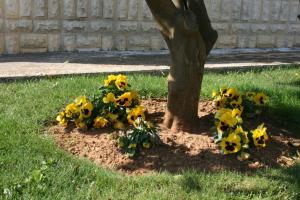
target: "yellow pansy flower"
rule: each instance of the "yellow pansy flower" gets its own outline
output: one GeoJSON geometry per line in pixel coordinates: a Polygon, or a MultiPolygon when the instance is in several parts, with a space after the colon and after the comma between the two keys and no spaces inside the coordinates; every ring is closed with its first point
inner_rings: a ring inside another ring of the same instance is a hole
{"type": "Polygon", "coordinates": [[[230,104],[233,108],[235,108],[239,106],[241,104],[237,101],[231,101],[230,104]]]}
{"type": "Polygon", "coordinates": [[[114,94],[110,92],[111,93],[109,93],[103,98],[103,102],[107,104],[107,103],[111,103],[115,102],[115,95],[114,94]]]}
{"type": "Polygon", "coordinates": [[[248,132],[243,130],[244,129],[240,126],[237,126],[235,130],[234,131],[235,134],[240,135],[243,142],[244,143],[248,144],[249,142],[248,136],[248,132]]]}
{"type": "Polygon", "coordinates": [[[221,148],[225,155],[226,154],[230,154],[239,152],[241,148],[241,142],[240,144],[241,139],[240,136],[233,133],[230,133],[227,138],[223,138],[221,142],[221,148]]]}
{"type": "Polygon", "coordinates": [[[56,119],[60,124],[61,125],[66,126],[68,122],[68,120],[67,120],[65,112],[60,112],[58,116],[57,115],[56,119]]]}
{"type": "Polygon", "coordinates": [[[117,77],[118,76],[113,75],[109,75],[107,79],[105,80],[104,81],[104,86],[106,87],[112,84],[116,81],[117,77]]]}
{"type": "Polygon", "coordinates": [[[122,90],[127,88],[128,86],[128,84],[126,76],[119,74],[121,75],[118,75],[116,79],[115,84],[119,90],[122,90]]]}
{"type": "Polygon", "coordinates": [[[264,105],[265,104],[267,100],[267,97],[264,93],[260,92],[262,93],[257,93],[253,98],[254,102],[258,105],[264,105]]]}
{"type": "Polygon", "coordinates": [[[145,121],[145,116],[144,111],[145,113],[145,108],[142,106],[137,106],[137,107],[133,109],[128,113],[127,118],[129,124],[134,125],[135,125],[135,121],[140,117],[144,119],[145,121]]]}
{"type": "Polygon", "coordinates": [[[225,133],[223,132],[228,131],[229,127],[228,125],[223,122],[220,121],[216,123],[218,133],[225,133]]]}
{"type": "Polygon", "coordinates": [[[232,115],[235,119],[237,117],[241,117],[242,113],[242,111],[236,108],[232,110],[232,115]]]}
{"type": "Polygon", "coordinates": [[[87,102],[87,97],[85,96],[80,96],[75,99],[75,104],[79,107],[80,107],[87,102]]]}
{"type": "Polygon", "coordinates": [[[240,96],[239,95],[239,94],[236,89],[232,88],[230,88],[226,91],[225,96],[231,98],[240,96]]]}
{"type": "Polygon", "coordinates": [[[94,125],[92,125],[96,128],[103,128],[107,126],[108,122],[108,120],[103,117],[98,117],[94,119],[94,125]]]}
{"type": "Polygon", "coordinates": [[[221,95],[224,96],[227,92],[229,88],[227,86],[223,86],[220,90],[221,95]]]}
{"type": "Polygon", "coordinates": [[[116,101],[117,105],[122,106],[123,106],[127,107],[131,105],[132,101],[132,97],[130,92],[127,92],[125,93],[118,98],[117,99],[116,101]]]}
{"type": "Polygon", "coordinates": [[[89,118],[91,116],[93,109],[94,108],[92,103],[90,102],[85,103],[84,105],[82,105],[81,109],[81,113],[83,118],[89,118]]]}
{"type": "Polygon", "coordinates": [[[257,127],[258,128],[252,131],[253,137],[252,135],[255,146],[262,147],[266,147],[266,141],[268,140],[268,136],[266,131],[267,129],[268,128],[264,127],[264,124],[261,124],[261,125],[257,127]]]}
{"type": "Polygon", "coordinates": [[[246,95],[245,95],[248,99],[252,100],[256,94],[255,92],[246,92],[246,95]]]}
{"type": "Polygon", "coordinates": [[[226,112],[222,114],[219,119],[220,121],[226,124],[230,127],[231,127],[235,126],[238,122],[237,118],[232,116],[232,112],[226,112]]]}
{"type": "Polygon", "coordinates": [[[219,96],[218,98],[217,96],[216,100],[215,98],[213,102],[215,107],[218,108],[223,108],[225,106],[226,100],[226,99],[219,96]]]}
{"type": "Polygon", "coordinates": [[[70,104],[65,108],[65,110],[66,116],[70,118],[76,114],[78,114],[80,110],[76,104],[74,103],[70,104]]]}

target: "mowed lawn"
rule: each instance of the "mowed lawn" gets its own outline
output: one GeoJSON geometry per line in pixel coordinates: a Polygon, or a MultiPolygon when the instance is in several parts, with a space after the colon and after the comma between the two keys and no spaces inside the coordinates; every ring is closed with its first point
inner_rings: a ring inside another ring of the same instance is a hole
{"type": "MultiPolygon", "coordinates": [[[[78,159],[57,147],[52,138],[47,133],[47,127],[54,119],[60,109],[75,97],[82,94],[91,95],[103,81],[106,76],[72,76],[34,80],[1,82],[0,84],[0,199],[113,199],[243,199],[300,199],[300,163],[289,169],[283,168],[261,170],[254,173],[246,173],[235,171],[207,172],[184,171],[178,174],[172,174],[165,172],[156,173],[143,176],[129,176],[99,167],[87,160],[78,159]]],[[[211,91],[225,85],[237,88],[242,91],[256,90],[265,92],[269,97],[270,101],[267,115],[279,126],[289,130],[300,137],[300,66],[290,66],[292,67],[270,68],[263,70],[207,71],[204,78],[201,97],[210,98],[211,91]]],[[[133,88],[137,89],[144,98],[151,97],[165,97],[167,93],[167,82],[164,74],[129,74],[128,78],[133,88]]]]}

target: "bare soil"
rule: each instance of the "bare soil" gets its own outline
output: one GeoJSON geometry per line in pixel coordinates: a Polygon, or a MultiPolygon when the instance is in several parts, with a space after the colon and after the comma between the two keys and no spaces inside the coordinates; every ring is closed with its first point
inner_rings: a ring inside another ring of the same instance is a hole
{"type": "Polygon", "coordinates": [[[225,156],[221,154],[210,133],[210,129],[213,125],[214,108],[211,101],[201,101],[199,104],[199,122],[192,133],[182,132],[173,132],[161,126],[163,119],[166,103],[165,99],[142,100],[142,104],[148,109],[148,119],[157,124],[160,130],[160,134],[163,144],[148,150],[143,150],[139,155],[134,158],[130,158],[123,154],[117,147],[116,142],[111,136],[118,133],[110,129],[83,132],[73,127],[66,128],[56,125],[50,127],[49,132],[54,136],[55,140],[59,146],[77,156],[87,158],[99,165],[103,167],[116,170],[130,174],[142,174],[150,172],[165,171],[172,173],[177,173],[183,170],[189,169],[201,171],[218,171],[224,169],[245,172],[249,172],[264,168],[286,166],[292,166],[297,158],[296,152],[300,150],[299,143],[299,139],[293,138],[292,134],[287,131],[274,126],[266,117],[260,116],[250,121],[247,126],[253,128],[264,121],[268,128],[268,132],[271,137],[268,147],[261,149],[255,149],[251,150],[251,159],[242,162],[237,160],[236,156],[232,155],[225,156]]]}

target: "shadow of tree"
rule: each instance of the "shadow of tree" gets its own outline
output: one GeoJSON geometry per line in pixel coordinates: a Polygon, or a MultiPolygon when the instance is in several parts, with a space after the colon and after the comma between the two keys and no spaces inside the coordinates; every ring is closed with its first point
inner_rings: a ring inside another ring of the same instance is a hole
{"type": "Polygon", "coordinates": [[[283,153],[287,151],[291,151],[291,147],[276,138],[272,140],[267,148],[259,150],[257,149],[250,151],[252,159],[242,162],[237,160],[235,156],[231,155],[224,156],[216,149],[204,149],[199,152],[201,153],[191,154],[186,145],[167,144],[148,150],[143,150],[140,155],[130,162],[116,167],[119,170],[131,172],[138,170],[155,171],[159,172],[164,171],[177,174],[183,171],[191,170],[198,171],[207,171],[214,172],[222,170],[227,170],[248,173],[256,172],[259,169],[273,167],[277,168],[280,167],[278,160],[283,153]]]}

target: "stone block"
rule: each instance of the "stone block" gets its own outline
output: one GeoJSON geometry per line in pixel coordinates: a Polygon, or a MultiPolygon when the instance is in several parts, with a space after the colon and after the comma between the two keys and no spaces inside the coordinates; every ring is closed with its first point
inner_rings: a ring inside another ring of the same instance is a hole
{"type": "Polygon", "coordinates": [[[221,5],[221,18],[219,19],[226,21],[230,21],[232,16],[232,0],[222,0],[221,5]]]}
{"type": "Polygon", "coordinates": [[[113,1],[111,0],[103,0],[103,18],[108,19],[112,19],[114,14],[113,1]]]}
{"type": "Polygon", "coordinates": [[[270,14],[271,14],[270,12],[272,3],[271,0],[263,0],[262,7],[262,20],[265,21],[269,21],[270,19],[270,14]]]}
{"type": "Polygon", "coordinates": [[[242,8],[241,19],[244,20],[249,20],[251,19],[252,11],[252,7],[253,1],[247,0],[243,0],[242,3],[242,8]]]}
{"type": "Polygon", "coordinates": [[[117,35],[114,39],[115,46],[116,50],[121,51],[125,51],[127,47],[126,46],[126,37],[123,35],[117,35]]]}
{"type": "Polygon", "coordinates": [[[296,34],[295,38],[294,42],[295,40],[293,47],[295,47],[299,48],[300,46],[300,37],[298,34],[297,36],[296,34]]]}
{"type": "Polygon", "coordinates": [[[60,0],[48,0],[48,18],[55,18],[59,17],[60,11],[60,0]]]}
{"type": "Polygon", "coordinates": [[[286,36],[284,35],[277,35],[276,38],[276,48],[280,48],[287,47],[286,36]]]}
{"type": "Polygon", "coordinates": [[[242,4],[242,0],[234,0],[234,3],[232,3],[232,19],[235,21],[237,21],[241,19],[241,14],[242,4]]]}
{"type": "Polygon", "coordinates": [[[88,16],[88,1],[86,0],[77,0],[77,17],[82,18],[84,18],[88,16]]]}
{"type": "Polygon", "coordinates": [[[31,10],[32,0],[21,0],[20,3],[20,17],[30,17],[31,15],[31,10]]]}
{"type": "Polygon", "coordinates": [[[256,36],[249,34],[239,34],[238,36],[237,47],[240,48],[255,48],[256,46],[256,36]]]}
{"type": "Polygon", "coordinates": [[[233,48],[237,46],[237,35],[229,34],[231,35],[227,35],[223,34],[225,35],[220,35],[219,40],[218,38],[218,43],[219,47],[224,48],[233,48]]]}
{"type": "Polygon", "coordinates": [[[61,38],[59,34],[48,34],[48,51],[51,52],[59,51],[60,49],[61,42],[61,38]]]}
{"type": "Polygon", "coordinates": [[[248,33],[250,29],[250,23],[232,23],[231,28],[232,32],[235,33],[248,33]]]}
{"type": "Polygon", "coordinates": [[[221,6],[221,0],[211,0],[211,20],[216,21],[220,20],[221,6]]]}
{"type": "Polygon", "coordinates": [[[57,20],[37,20],[35,21],[34,22],[34,32],[45,32],[60,31],[60,22],[57,20]]]}
{"type": "Polygon", "coordinates": [[[294,34],[299,34],[300,36],[300,23],[296,24],[288,24],[288,32],[294,34]]]}
{"type": "Polygon", "coordinates": [[[140,25],[142,31],[147,32],[158,32],[159,30],[157,24],[154,22],[141,22],[140,25]]]}
{"type": "Polygon", "coordinates": [[[113,37],[110,35],[103,35],[102,38],[102,48],[100,49],[105,50],[112,50],[114,46],[113,37]]]}
{"type": "Polygon", "coordinates": [[[0,55],[4,53],[5,49],[5,43],[4,45],[5,41],[4,38],[4,34],[0,34],[0,55]]]}
{"type": "Polygon", "coordinates": [[[142,18],[146,20],[152,20],[153,16],[152,18],[152,14],[146,2],[147,1],[142,1],[142,18]]]}
{"type": "Polygon", "coordinates": [[[294,41],[294,37],[291,35],[286,35],[285,39],[286,37],[285,41],[286,39],[286,47],[293,47],[295,43],[294,41]]]}
{"type": "Polygon", "coordinates": [[[273,0],[271,6],[272,6],[271,8],[272,10],[271,15],[271,19],[274,21],[280,20],[279,19],[281,5],[281,1],[275,1],[273,0]]]}
{"type": "Polygon", "coordinates": [[[116,10],[117,16],[119,19],[126,19],[127,17],[127,9],[128,11],[127,4],[127,0],[117,0],[117,6],[116,10]]]}
{"type": "Polygon", "coordinates": [[[256,21],[260,21],[261,17],[262,7],[262,0],[252,0],[252,15],[251,19],[256,21]]]}
{"type": "Polygon", "coordinates": [[[248,48],[255,48],[257,43],[257,39],[256,35],[254,35],[250,34],[252,35],[248,35],[247,39],[248,37],[248,48]]]}
{"type": "Polygon", "coordinates": [[[101,36],[99,35],[93,35],[83,34],[79,34],[78,36],[77,34],[76,40],[77,48],[100,48],[101,46],[101,36]]]}
{"type": "Polygon", "coordinates": [[[96,21],[91,21],[90,23],[90,27],[92,31],[108,32],[112,31],[113,29],[113,22],[111,21],[98,20],[96,21]]]}
{"type": "Polygon", "coordinates": [[[45,0],[33,0],[33,15],[36,17],[45,17],[46,15],[46,7],[45,0]]]}
{"type": "Polygon", "coordinates": [[[116,30],[121,32],[125,32],[136,31],[138,28],[138,23],[133,21],[120,21],[116,23],[116,30]]]}
{"type": "Polygon", "coordinates": [[[76,49],[76,39],[75,35],[63,35],[63,50],[68,51],[75,51],[76,49]]]}
{"type": "Polygon", "coordinates": [[[19,17],[18,14],[18,9],[19,11],[18,4],[18,0],[5,0],[5,12],[6,18],[11,19],[17,19],[19,17]]]}
{"type": "Polygon", "coordinates": [[[150,49],[150,40],[149,36],[145,35],[132,35],[128,37],[128,41],[127,42],[129,51],[130,50],[141,50],[150,49]]]}
{"type": "Polygon", "coordinates": [[[4,18],[4,0],[0,0],[0,18],[4,18]]]}
{"type": "Polygon", "coordinates": [[[151,37],[151,49],[154,50],[163,50],[168,49],[166,43],[162,37],[163,36],[157,35],[159,36],[155,36],[151,37]]]}
{"type": "Polygon", "coordinates": [[[289,12],[290,12],[289,8],[290,4],[288,3],[291,1],[286,0],[282,0],[281,5],[281,7],[279,17],[280,21],[286,22],[287,20],[288,22],[289,16],[289,12]]]}
{"type": "Polygon", "coordinates": [[[257,47],[260,48],[274,48],[275,46],[275,36],[273,35],[258,35],[257,40],[257,47]]]}
{"type": "Polygon", "coordinates": [[[103,13],[102,8],[103,10],[103,4],[102,0],[91,0],[90,3],[91,7],[90,14],[92,17],[102,17],[103,13]]]}
{"type": "Polygon", "coordinates": [[[4,20],[0,18],[0,33],[3,32],[4,32],[4,20]]]}
{"type": "Polygon", "coordinates": [[[65,21],[67,20],[63,21],[63,27],[64,31],[73,32],[81,31],[85,31],[87,27],[88,23],[87,21],[65,21]]]}
{"type": "Polygon", "coordinates": [[[240,48],[247,48],[248,46],[248,35],[243,34],[239,34],[238,37],[237,47],[240,48]]]}
{"type": "Polygon", "coordinates": [[[299,2],[300,1],[291,1],[290,3],[291,5],[289,15],[289,21],[291,22],[298,21],[297,15],[300,14],[300,10],[298,13],[298,5],[300,9],[299,2]]]}
{"type": "Polygon", "coordinates": [[[19,32],[17,31],[26,32],[31,32],[32,30],[33,25],[32,24],[32,20],[6,20],[6,30],[10,32],[19,32]]]}
{"type": "Polygon", "coordinates": [[[24,49],[47,48],[48,46],[48,39],[46,34],[22,34],[21,37],[21,48],[24,49]]]}
{"type": "Polygon", "coordinates": [[[270,25],[268,24],[251,24],[251,31],[254,33],[262,33],[269,32],[270,28],[270,25]]]}
{"type": "Polygon", "coordinates": [[[137,0],[129,0],[128,5],[128,19],[133,20],[138,18],[138,4],[137,0]]]}
{"type": "Polygon", "coordinates": [[[281,33],[286,32],[288,27],[287,24],[271,24],[270,27],[272,33],[281,33]]]}
{"type": "Polygon", "coordinates": [[[14,54],[19,53],[19,35],[15,33],[11,33],[13,34],[6,34],[5,37],[5,52],[9,54],[14,54]]]}
{"type": "Polygon", "coordinates": [[[75,1],[73,0],[63,0],[63,10],[64,18],[67,19],[75,18],[75,1]]]}
{"type": "Polygon", "coordinates": [[[213,23],[212,25],[214,29],[221,33],[224,33],[229,32],[230,28],[229,23],[213,23]]]}

